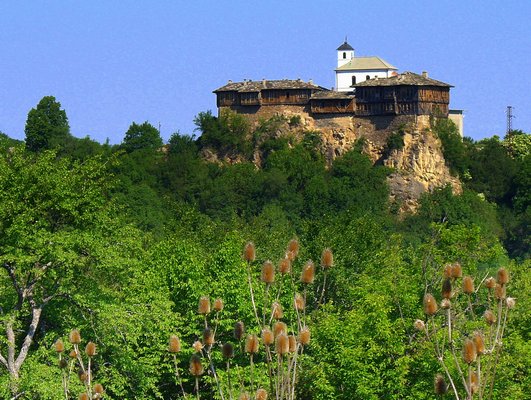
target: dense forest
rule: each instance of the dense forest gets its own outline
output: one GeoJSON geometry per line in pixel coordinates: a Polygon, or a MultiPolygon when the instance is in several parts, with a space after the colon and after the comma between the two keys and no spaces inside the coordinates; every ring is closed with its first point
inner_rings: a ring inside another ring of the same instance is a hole
{"type": "MultiPolygon", "coordinates": [[[[445,317],[452,291],[461,292],[461,277],[444,269],[459,264],[466,302],[456,319],[470,313],[469,321],[455,327],[455,347],[466,347],[468,334],[480,328],[492,297],[499,300],[498,324],[508,295],[502,339],[496,347],[496,368],[489,371],[495,385],[478,393],[486,399],[531,399],[530,235],[531,215],[531,134],[519,131],[478,141],[461,137],[446,119],[434,123],[433,130],[441,140],[448,167],[463,182],[463,193],[455,196],[448,187],[423,195],[416,214],[399,214],[399,205],[390,202],[386,177],[393,171],[370,162],[361,143],[328,164],[322,154],[318,132],[304,132],[302,140],[289,136],[273,137],[279,123],[298,124],[275,117],[252,128],[241,115],[227,114],[217,117],[208,111],[196,116],[197,137],[176,133],[164,144],[158,130],[147,122],[131,124],[119,145],[102,144],[70,134],[67,113],[50,95],[29,111],[23,143],[0,133],[0,319],[0,397],[8,399],[78,399],[87,378],[77,369],[78,354],[62,362],[62,342],[68,351],[93,341],[98,351],[88,350],[93,380],[104,387],[106,399],[177,399],[188,393],[191,398],[228,398],[254,398],[257,387],[272,388],[270,354],[234,337],[234,323],[241,321],[250,335],[258,335],[274,319],[288,323],[290,333],[307,327],[312,335],[297,358],[288,354],[284,366],[280,354],[274,368],[298,372],[287,384],[291,396],[302,399],[414,399],[455,398],[449,383],[440,384],[445,372],[436,356],[448,322],[445,317]],[[203,155],[211,150],[240,154],[238,163],[210,162],[203,155]],[[292,277],[268,270],[268,259],[275,265],[289,259],[292,277]],[[222,300],[211,313],[199,301],[203,297],[222,300]],[[293,294],[305,297],[301,313],[293,310],[293,294]],[[252,163],[255,149],[261,152],[261,168],[252,163]],[[432,309],[427,295],[432,293],[441,309],[432,309]],[[194,342],[210,343],[210,351],[199,350],[194,342]],[[252,256],[243,249],[249,241],[254,243],[252,256]],[[464,277],[474,277],[475,288],[471,290],[464,277]],[[497,277],[497,286],[488,287],[490,276],[497,277]],[[208,332],[215,323],[216,338],[211,340],[208,332]]],[[[464,350],[463,360],[449,367],[448,375],[460,376],[460,367],[472,368],[476,361],[464,350]]],[[[464,399],[471,395],[475,373],[455,382],[464,399]]],[[[99,399],[99,388],[90,394],[99,399]]]]}

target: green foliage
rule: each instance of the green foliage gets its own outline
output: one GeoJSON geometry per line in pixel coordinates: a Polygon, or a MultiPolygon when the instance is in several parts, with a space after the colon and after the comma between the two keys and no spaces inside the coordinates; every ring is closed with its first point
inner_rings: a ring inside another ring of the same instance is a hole
{"type": "Polygon", "coordinates": [[[61,109],[61,104],[52,96],[45,96],[40,101],[37,106],[29,111],[25,127],[26,143],[26,149],[33,151],[41,151],[47,149],[52,149],[61,146],[63,141],[69,136],[69,126],[67,117],[65,111],[61,109]]]}
{"type": "Polygon", "coordinates": [[[460,135],[456,125],[450,119],[444,118],[438,118],[434,124],[433,129],[438,138],[441,140],[444,158],[452,174],[464,176],[468,167],[468,158],[466,146],[460,135]]]}
{"type": "Polygon", "coordinates": [[[121,147],[128,153],[139,150],[149,150],[153,151],[161,149],[163,143],[159,131],[147,121],[141,124],[132,123],[125,134],[121,147]]]}
{"type": "Polygon", "coordinates": [[[214,117],[210,111],[199,113],[194,120],[194,122],[201,133],[200,143],[204,147],[213,147],[223,152],[234,151],[241,153],[246,154],[250,151],[249,140],[250,128],[249,123],[245,116],[236,113],[229,110],[224,110],[218,117],[214,117]]]}
{"type": "Polygon", "coordinates": [[[405,125],[401,125],[397,131],[391,133],[388,138],[386,144],[386,149],[387,153],[389,153],[394,150],[400,150],[404,147],[404,143],[405,125]]]}

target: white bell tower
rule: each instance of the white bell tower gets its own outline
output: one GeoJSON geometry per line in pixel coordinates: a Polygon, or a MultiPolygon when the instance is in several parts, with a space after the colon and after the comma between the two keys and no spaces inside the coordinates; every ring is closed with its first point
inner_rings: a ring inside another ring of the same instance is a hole
{"type": "Polygon", "coordinates": [[[343,44],[337,48],[337,68],[338,68],[346,64],[352,59],[354,58],[354,48],[351,47],[347,42],[347,38],[345,38],[345,40],[343,44]]]}

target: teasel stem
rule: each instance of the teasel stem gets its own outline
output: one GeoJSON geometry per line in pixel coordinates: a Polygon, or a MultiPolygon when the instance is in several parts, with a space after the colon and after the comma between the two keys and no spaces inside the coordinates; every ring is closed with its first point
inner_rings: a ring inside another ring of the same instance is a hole
{"type": "Polygon", "coordinates": [[[256,304],[254,296],[254,293],[252,283],[251,269],[251,265],[250,261],[247,261],[248,282],[250,293],[253,309],[257,323],[258,326],[260,326],[260,320],[258,316],[256,304]]]}
{"type": "MultiPolygon", "coordinates": [[[[458,393],[452,378],[448,369],[444,361],[444,354],[440,350],[435,334],[436,334],[435,327],[434,317],[432,315],[428,321],[425,327],[427,337],[430,338],[429,329],[429,321],[431,321],[433,326],[433,340],[435,347],[436,356],[438,360],[443,368],[450,383],[454,392],[456,399],[460,399],[458,393]]],[[[463,382],[463,384],[466,388],[466,381],[460,368],[453,344],[450,341],[450,346],[452,355],[457,366],[458,370],[463,382]]]]}
{"type": "Polygon", "coordinates": [[[323,285],[321,293],[317,306],[318,309],[322,303],[323,305],[325,300],[324,296],[325,296],[326,283],[328,271],[328,269],[324,269],[323,285]]]}
{"type": "Polygon", "coordinates": [[[93,357],[88,357],[88,361],[87,374],[88,377],[87,382],[87,389],[89,397],[90,398],[92,398],[92,394],[91,375],[91,358],[93,357]]]}
{"type": "Polygon", "coordinates": [[[196,399],[198,400],[200,399],[199,390],[199,377],[197,376],[195,376],[195,383],[196,399]]]}
{"type": "Polygon", "coordinates": [[[230,359],[228,359],[226,363],[227,379],[228,380],[229,396],[230,400],[234,399],[233,398],[232,392],[233,392],[231,380],[230,373],[230,359]]]}
{"type": "Polygon", "coordinates": [[[468,384],[467,391],[467,398],[468,400],[472,400],[472,366],[473,365],[469,364],[468,369],[468,375],[467,380],[468,384]]]}
{"type": "Polygon", "coordinates": [[[175,369],[175,373],[177,381],[177,382],[179,385],[183,394],[183,398],[187,397],[186,396],[179,371],[177,357],[175,353],[173,354],[175,369]]]}
{"type": "Polygon", "coordinates": [[[469,294],[467,294],[468,306],[471,318],[473,320],[475,319],[475,315],[473,309],[473,307],[471,299],[471,295],[469,294]]]}
{"type": "Polygon", "coordinates": [[[479,400],[482,400],[482,396],[481,379],[481,362],[482,356],[479,356],[477,362],[477,376],[478,388],[478,392],[479,400]]]}
{"type": "Polygon", "coordinates": [[[266,326],[266,310],[268,302],[269,292],[270,285],[268,282],[265,287],[264,295],[263,312],[263,323],[261,327],[262,328],[266,326]]]}
{"type": "MultiPolygon", "coordinates": [[[[65,399],[68,400],[68,376],[66,370],[66,368],[64,368],[62,372],[62,382],[65,399]]],[[[62,359],[62,355],[63,354],[59,353],[59,363],[61,363],[62,359]]]]}
{"type": "Polygon", "coordinates": [[[211,355],[211,345],[209,345],[205,347],[205,353],[209,362],[209,367],[211,371],[217,386],[218,390],[219,390],[221,399],[224,400],[224,398],[222,390],[215,368],[211,355]]]}
{"type": "Polygon", "coordinates": [[[501,320],[503,312],[503,299],[499,299],[498,302],[498,306],[497,325],[496,330],[495,341],[493,345],[493,349],[498,345],[499,335],[501,327],[501,320]]]}
{"type": "MultiPolygon", "coordinates": [[[[295,387],[297,368],[298,348],[294,355],[293,361],[292,378],[291,388],[290,399],[294,399],[295,397],[295,387]]],[[[301,356],[303,351],[303,347],[301,345],[301,356]]],[[[287,378],[290,379],[290,377],[287,378]]]]}
{"type": "Polygon", "coordinates": [[[253,358],[254,354],[252,353],[250,353],[250,376],[251,392],[254,392],[254,367],[253,358]]]}
{"type": "Polygon", "coordinates": [[[303,322],[306,327],[306,314],[307,296],[307,286],[305,283],[304,288],[304,304],[305,306],[303,310],[303,322]]]}
{"type": "MultiPolygon", "coordinates": [[[[494,345],[494,348],[496,352],[495,360],[492,369],[492,376],[490,379],[489,400],[492,398],[493,389],[496,373],[497,365],[501,351],[502,347],[502,340],[503,334],[506,324],[508,312],[508,307],[506,307],[503,320],[503,324],[501,328],[501,333],[498,337],[498,331],[500,330],[500,326],[497,327],[496,341],[494,345]]],[[[501,320],[501,316],[503,304],[503,299],[499,299],[499,321],[501,320]]]]}
{"type": "Polygon", "coordinates": [[[265,346],[266,348],[266,358],[268,369],[268,373],[270,385],[270,392],[273,393],[274,391],[273,372],[272,363],[272,359],[271,350],[270,346],[265,346]]]}

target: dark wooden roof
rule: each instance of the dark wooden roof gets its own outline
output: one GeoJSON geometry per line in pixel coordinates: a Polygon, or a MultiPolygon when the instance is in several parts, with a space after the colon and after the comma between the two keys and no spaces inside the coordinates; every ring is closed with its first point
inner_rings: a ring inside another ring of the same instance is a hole
{"type": "Polygon", "coordinates": [[[310,99],[313,100],[334,99],[347,99],[349,100],[354,98],[355,96],[353,94],[346,92],[342,92],[330,90],[322,90],[324,91],[320,91],[313,93],[310,99]]]}
{"type": "Polygon", "coordinates": [[[355,49],[353,48],[345,41],[342,45],[337,48],[337,51],[342,51],[347,50],[351,51],[355,49]]]}
{"type": "Polygon", "coordinates": [[[242,92],[260,92],[261,90],[274,89],[284,90],[291,89],[303,89],[326,90],[323,87],[316,85],[312,82],[305,82],[299,79],[293,80],[283,79],[285,80],[264,80],[254,81],[248,80],[241,82],[231,82],[213,91],[214,93],[231,91],[242,92]]]}
{"type": "Polygon", "coordinates": [[[351,87],[366,87],[389,86],[428,86],[449,87],[453,87],[452,85],[439,81],[417,74],[410,72],[404,72],[404,73],[388,78],[377,78],[364,81],[351,87]]]}

